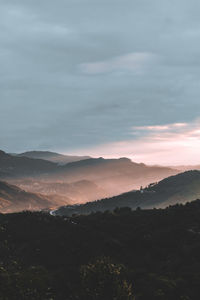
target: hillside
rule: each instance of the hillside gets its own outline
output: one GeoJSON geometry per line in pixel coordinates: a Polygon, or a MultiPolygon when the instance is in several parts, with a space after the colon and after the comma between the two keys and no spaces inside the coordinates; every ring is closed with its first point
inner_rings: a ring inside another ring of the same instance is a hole
{"type": "Polygon", "coordinates": [[[50,173],[55,172],[58,168],[57,164],[47,161],[39,159],[33,159],[25,157],[19,157],[8,154],[3,151],[0,151],[0,174],[1,178],[11,178],[16,177],[33,176],[37,176],[42,175],[40,174],[46,175],[50,173]]]}
{"type": "Polygon", "coordinates": [[[87,180],[95,182],[99,186],[105,190],[109,191],[110,195],[116,195],[121,193],[127,191],[138,188],[142,185],[146,185],[152,182],[160,180],[171,175],[177,174],[179,172],[176,170],[164,167],[160,167],[148,166],[144,164],[140,164],[133,162],[128,158],[112,159],[97,158],[95,159],[91,159],[85,160],[78,162],[70,163],[62,167],[62,170],[57,174],[58,178],[65,177],[66,180],[77,181],[83,180],[87,180]]]}
{"type": "Polygon", "coordinates": [[[85,203],[89,201],[92,201],[106,197],[109,193],[101,188],[95,183],[91,181],[85,180],[77,181],[68,183],[66,182],[53,182],[45,181],[34,179],[29,179],[20,180],[12,180],[8,181],[15,184],[25,191],[36,193],[53,198],[58,200],[57,202],[59,203],[59,199],[65,199],[66,197],[66,202],[71,204],[80,203],[85,203]]]}
{"type": "Polygon", "coordinates": [[[126,206],[136,210],[137,207],[144,208],[161,208],[178,203],[184,203],[188,201],[191,201],[197,198],[200,198],[200,171],[188,171],[183,173],[172,176],[163,180],[156,184],[153,184],[141,190],[125,193],[118,196],[97,201],[91,203],[87,203],[83,205],[72,207],[62,207],[55,213],[59,214],[70,215],[74,213],[81,214],[87,214],[91,212],[99,211],[112,210],[118,207],[122,207],[126,206]]]}
{"type": "MultiPolygon", "coordinates": [[[[37,181],[42,190],[46,188],[44,183],[51,184],[61,183],[66,185],[71,183],[84,181],[91,182],[106,193],[97,193],[87,199],[82,192],[82,200],[79,196],[75,202],[80,203],[85,201],[90,201],[105,197],[109,197],[123,193],[134,189],[138,189],[142,184],[144,186],[152,182],[158,181],[168,176],[177,174],[179,171],[165,167],[149,166],[142,164],[137,164],[126,158],[114,159],[93,158],[61,165],[45,160],[25,157],[21,156],[21,157],[7,154],[1,150],[0,155],[0,178],[13,184],[23,186],[24,182],[28,179],[33,182],[37,181]]],[[[26,190],[32,192],[36,188],[31,183],[30,186],[26,186],[26,190]]]]}
{"type": "Polygon", "coordinates": [[[26,212],[18,214],[0,215],[0,242],[1,264],[0,272],[2,288],[0,290],[0,299],[19,300],[45,300],[49,299],[60,300],[64,299],[79,300],[109,300],[113,299],[120,300],[199,300],[200,288],[199,282],[200,274],[199,268],[200,264],[200,200],[184,205],[177,205],[164,210],[160,209],[131,211],[129,208],[117,209],[112,213],[99,213],[71,218],[54,217],[44,213],[34,213],[26,212]]]}
{"type": "Polygon", "coordinates": [[[53,208],[57,206],[62,205],[68,202],[66,198],[64,202],[60,199],[56,201],[53,197],[49,197],[39,194],[30,193],[23,190],[16,186],[8,184],[8,183],[0,181],[0,212],[3,213],[13,212],[25,210],[38,210],[50,208],[53,208]]]}
{"type": "Polygon", "coordinates": [[[29,152],[19,153],[21,154],[16,154],[16,156],[21,157],[26,157],[36,159],[41,159],[50,161],[62,165],[72,162],[80,161],[83,160],[91,158],[88,156],[81,156],[65,155],[49,151],[27,151],[29,152]]]}

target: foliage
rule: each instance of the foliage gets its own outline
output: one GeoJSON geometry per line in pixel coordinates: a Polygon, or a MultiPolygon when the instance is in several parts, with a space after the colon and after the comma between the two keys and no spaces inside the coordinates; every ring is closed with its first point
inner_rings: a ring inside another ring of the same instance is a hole
{"type": "Polygon", "coordinates": [[[98,258],[94,263],[90,263],[81,267],[81,276],[84,293],[84,299],[93,300],[102,300],[100,299],[109,300],[111,299],[116,300],[132,300],[134,299],[132,290],[132,286],[127,281],[123,279],[122,273],[124,272],[124,265],[115,264],[108,258],[98,258]]]}
{"type": "Polygon", "coordinates": [[[61,217],[54,217],[42,212],[25,212],[17,214],[0,215],[0,300],[36,300],[96,300],[100,299],[109,300],[199,300],[200,286],[200,200],[184,205],[175,205],[164,210],[160,209],[132,211],[128,208],[116,209],[112,212],[107,211],[94,213],[87,216],[75,216],[71,218],[61,217]]]}

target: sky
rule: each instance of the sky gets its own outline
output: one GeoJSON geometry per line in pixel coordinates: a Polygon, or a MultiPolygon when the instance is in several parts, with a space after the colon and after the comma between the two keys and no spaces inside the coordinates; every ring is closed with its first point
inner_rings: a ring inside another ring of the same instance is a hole
{"type": "Polygon", "coordinates": [[[149,164],[193,164],[200,163],[199,153],[200,141],[200,2],[196,0],[105,0],[0,0],[0,149],[9,152],[23,152],[29,150],[50,150],[70,154],[83,154],[95,156],[114,157],[126,156],[137,162],[143,162],[149,164]]]}

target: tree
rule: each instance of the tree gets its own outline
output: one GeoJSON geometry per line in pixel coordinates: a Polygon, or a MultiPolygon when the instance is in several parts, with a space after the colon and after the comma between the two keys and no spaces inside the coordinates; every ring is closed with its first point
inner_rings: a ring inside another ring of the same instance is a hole
{"type": "Polygon", "coordinates": [[[82,292],[83,291],[82,299],[93,300],[103,300],[101,299],[108,300],[134,300],[132,285],[124,278],[125,268],[123,265],[113,263],[109,258],[104,257],[98,259],[94,262],[83,266],[81,268],[82,292]]]}

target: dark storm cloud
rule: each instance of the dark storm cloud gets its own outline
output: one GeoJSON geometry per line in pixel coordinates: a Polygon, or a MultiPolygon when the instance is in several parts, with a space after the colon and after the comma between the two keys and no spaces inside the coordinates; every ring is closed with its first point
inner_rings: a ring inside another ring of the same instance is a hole
{"type": "Polygon", "coordinates": [[[102,143],[115,142],[132,138],[131,127],[137,126],[155,125],[182,122],[190,122],[199,117],[200,104],[199,99],[200,65],[200,3],[196,0],[189,1],[185,0],[162,1],[158,0],[111,0],[107,1],[89,0],[40,0],[0,0],[0,7],[0,147],[8,151],[20,151],[33,148],[69,151],[102,143]]]}

